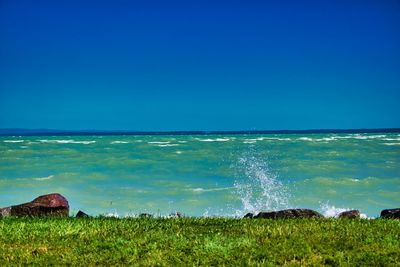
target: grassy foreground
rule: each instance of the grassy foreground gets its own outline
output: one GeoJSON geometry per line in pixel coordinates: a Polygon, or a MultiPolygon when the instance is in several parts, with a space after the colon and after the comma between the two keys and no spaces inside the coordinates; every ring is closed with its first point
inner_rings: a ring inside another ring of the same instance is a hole
{"type": "Polygon", "coordinates": [[[233,265],[237,266],[256,265],[351,265],[394,266],[400,263],[400,220],[341,220],[329,219],[312,220],[308,219],[292,220],[240,219],[212,218],[149,219],[145,218],[125,219],[102,218],[84,219],[28,219],[6,218],[0,220],[0,266],[33,264],[38,265],[199,265],[233,265]]]}

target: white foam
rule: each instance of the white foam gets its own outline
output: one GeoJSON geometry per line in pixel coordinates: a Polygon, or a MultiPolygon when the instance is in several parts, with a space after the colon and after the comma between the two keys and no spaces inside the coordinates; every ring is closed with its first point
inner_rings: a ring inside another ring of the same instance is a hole
{"type": "Polygon", "coordinates": [[[332,205],[330,205],[327,203],[323,204],[321,204],[321,209],[324,216],[330,218],[337,218],[340,213],[351,210],[350,208],[338,208],[332,205]]]}
{"type": "Polygon", "coordinates": [[[199,187],[201,188],[197,188],[189,189],[191,191],[200,193],[207,192],[222,191],[234,189],[234,187],[228,187],[214,188],[210,188],[206,189],[199,187]]]}
{"type": "Polygon", "coordinates": [[[316,141],[320,141],[318,142],[323,141],[328,142],[329,141],[333,141],[337,140],[337,138],[332,136],[333,137],[327,137],[316,139],[314,140],[316,141]]]}
{"type": "Polygon", "coordinates": [[[248,138],[244,140],[247,141],[264,141],[262,140],[266,139],[268,138],[259,137],[257,138],[248,138]]]}
{"type": "Polygon", "coordinates": [[[242,142],[245,144],[253,144],[257,142],[255,141],[253,141],[247,140],[242,142]]]}
{"type": "MultiPolygon", "coordinates": [[[[327,204],[329,203],[323,203],[325,204],[321,204],[321,209],[324,216],[330,218],[338,218],[339,214],[346,211],[355,210],[351,208],[339,208],[332,205],[327,204]]],[[[361,213],[360,216],[361,219],[366,219],[368,218],[366,214],[361,213]]],[[[355,180],[357,180],[356,178],[355,180]]]]}
{"type": "Polygon", "coordinates": [[[33,178],[33,180],[41,181],[48,180],[52,179],[54,176],[55,175],[50,175],[46,177],[43,177],[33,178]]]}
{"type": "Polygon", "coordinates": [[[49,140],[43,139],[45,140],[39,140],[40,142],[45,143],[49,143],[66,144],[86,144],[84,145],[96,143],[96,141],[77,141],[69,139],[70,140],[49,140]]]}
{"type": "Polygon", "coordinates": [[[161,147],[170,147],[179,146],[179,144],[159,144],[156,146],[161,147]]]}
{"type": "Polygon", "coordinates": [[[313,141],[313,139],[308,137],[301,137],[296,140],[307,141],[313,141]]]}
{"type": "Polygon", "coordinates": [[[148,144],[168,144],[171,142],[169,141],[151,141],[153,142],[148,142],[148,144]]]}
{"type": "Polygon", "coordinates": [[[196,140],[203,142],[223,142],[230,141],[230,138],[219,138],[213,139],[207,138],[209,139],[204,139],[196,138],[196,140]]]}
{"type": "Polygon", "coordinates": [[[400,141],[400,138],[384,138],[381,140],[388,141],[400,141]]]}
{"type": "Polygon", "coordinates": [[[178,143],[187,143],[189,141],[178,141],[178,143]]]}
{"type": "Polygon", "coordinates": [[[112,141],[111,144],[126,144],[130,142],[124,141],[112,141]]]}
{"type": "Polygon", "coordinates": [[[23,140],[5,140],[2,142],[9,143],[20,143],[25,141],[23,140]]]}
{"type": "Polygon", "coordinates": [[[400,143],[383,143],[384,145],[391,146],[400,145],[400,143]]]}
{"type": "Polygon", "coordinates": [[[286,141],[290,141],[293,139],[289,138],[285,138],[271,137],[266,137],[263,139],[267,140],[271,140],[286,141]]]}
{"type": "Polygon", "coordinates": [[[182,154],[184,152],[180,151],[177,151],[174,153],[178,154],[182,154]]]}
{"type": "Polygon", "coordinates": [[[111,218],[119,218],[119,214],[115,211],[114,212],[110,212],[103,215],[106,217],[111,218]]]}

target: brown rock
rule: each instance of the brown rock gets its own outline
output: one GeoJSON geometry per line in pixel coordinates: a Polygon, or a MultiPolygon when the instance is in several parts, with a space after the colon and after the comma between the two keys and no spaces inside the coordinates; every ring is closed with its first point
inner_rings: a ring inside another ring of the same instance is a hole
{"type": "Polygon", "coordinates": [[[13,216],[22,217],[26,216],[33,217],[69,217],[69,205],[67,199],[61,195],[57,193],[52,194],[44,195],[34,199],[33,201],[26,203],[5,208],[1,209],[1,213],[4,217],[3,213],[7,216],[13,216]]]}
{"type": "Polygon", "coordinates": [[[400,219],[400,208],[396,208],[394,209],[386,209],[381,211],[381,216],[379,217],[384,218],[393,218],[400,219]]]}
{"type": "Polygon", "coordinates": [[[84,212],[80,210],[79,210],[75,217],[78,218],[89,218],[90,216],[84,212]]]}
{"type": "Polygon", "coordinates": [[[323,216],[319,213],[315,211],[308,209],[289,209],[285,210],[269,212],[261,212],[253,218],[261,218],[276,219],[280,219],[301,218],[323,218],[323,216]]]}
{"type": "Polygon", "coordinates": [[[359,219],[360,217],[360,212],[357,210],[348,210],[350,211],[345,211],[340,213],[338,216],[338,218],[355,219],[359,219]]]}

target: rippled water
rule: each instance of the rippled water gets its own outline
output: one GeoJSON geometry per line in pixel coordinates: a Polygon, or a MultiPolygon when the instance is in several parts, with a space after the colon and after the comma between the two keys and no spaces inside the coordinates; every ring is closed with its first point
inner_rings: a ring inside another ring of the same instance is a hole
{"type": "Polygon", "coordinates": [[[54,192],[62,193],[69,199],[72,213],[81,209],[92,215],[104,214],[133,215],[144,212],[165,215],[178,211],[190,216],[241,216],[247,212],[265,211],[293,207],[301,207],[315,209],[332,216],[338,211],[351,208],[359,209],[370,217],[378,216],[381,209],[398,207],[400,202],[400,135],[396,133],[376,134],[287,134],[243,135],[115,136],[62,136],[0,137],[0,207],[29,201],[39,195],[54,192]]]}

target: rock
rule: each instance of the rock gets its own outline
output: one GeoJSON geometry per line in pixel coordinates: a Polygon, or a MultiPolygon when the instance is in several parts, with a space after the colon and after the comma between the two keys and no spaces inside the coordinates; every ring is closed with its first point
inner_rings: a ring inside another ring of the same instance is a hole
{"type": "Polygon", "coordinates": [[[0,218],[3,217],[7,217],[11,215],[11,207],[6,207],[8,208],[3,208],[1,209],[0,207],[0,218]]]}
{"type": "Polygon", "coordinates": [[[300,218],[323,218],[323,216],[319,213],[315,211],[308,209],[286,209],[288,210],[284,210],[269,212],[261,212],[255,216],[253,217],[256,218],[279,219],[300,218]]]}
{"type": "Polygon", "coordinates": [[[260,218],[271,219],[275,219],[276,217],[277,211],[273,211],[275,212],[262,212],[258,213],[255,217],[254,215],[253,218],[260,218]]]}
{"type": "Polygon", "coordinates": [[[5,208],[1,209],[1,215],[5,217],[6,216],[11,216],[22,217],[26,216],[35,217],[69,217],[69,205],[67,199],[61,195],[57,193],[40,196],[34,199],[33,201],[26,203],[5,208]]]}
{"type": "Polygon", "coordinates": [[[84,212],[80,210],[79,210],[75,217],[78,218],[89,218],[90,216],[84,212]]]}
{"type": "Polygon", "coordinates": [[[242,218],[253,218],[254,217],[253,213],[248,213],[242,218]]]}
{"type": "Polygon", "coordinates": [[[340,213],[338,216],[338,218],[355,219],[359,219],[360,217],[360,212],[357,210],[348,210],[350,211],[345,211],[340,213]]]}
{"type": "Polygon", "coordinates": [[[400,208],[397,208],[393,209],[386,209],[381,211],[380,217],[383,218],[393,218],[400,219],[400,208]]]}

